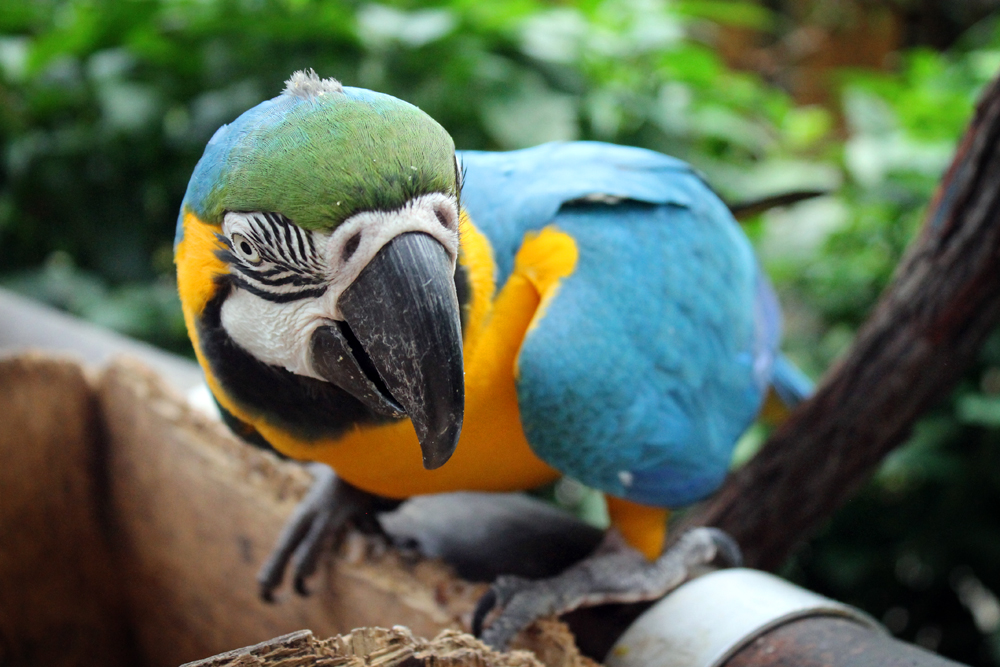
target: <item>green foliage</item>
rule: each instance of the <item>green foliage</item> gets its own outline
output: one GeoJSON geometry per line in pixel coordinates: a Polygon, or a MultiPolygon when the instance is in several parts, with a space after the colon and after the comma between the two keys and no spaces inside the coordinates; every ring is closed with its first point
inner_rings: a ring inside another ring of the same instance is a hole
{"type": "MultiPolygon", "coordinates": [[[[981,361],[947,402],[918,423],[909,442],[888,457],[875,477],[788,566],[786,573],[809,587],[861,607],[881,618],[894,633],[968,663],[984,665],[1000,664],[1000,605],[994,592],[1000,591],[1000,464],[1000,335],[994,335],[981,354],[981,361]]],[[[845,181],[831,201],[803,205],[797,215],[774,213],[768,221],[761,245],[789,312],[789,345],[794,356],[813,373],[827,367],[847,346],[884,286],[922,219],[940,177],[969,118],[981,87],[997,73],[1000,34],[984,28],[977,43],[968,41],[947,55],[921,50],[906,54],[898,74],[844,73],[842,102],[848,138],[830,156],[839,166],[845,181]],[[809,208],[814,207],[820,230],[799,243],[793,224],[809,224],[809,208]]]]}
{"type": "MultiPolygon", "coordinates": [[[[817,109],[802,115],[783,94],[760,84],[753,76],[728,71],[710,47],[689,37],[689,28],[726,14],[741,24],[766,24],[768,14],[750,3],[688,2],[674,7],[656,0],[608,0],[561,7],[533,1],[365,4],[292,0],[248,2],[233,0],[74,0],[39,2],[11,0],[0,7],[0,131],[4,148],[0,179],[0,258],[5,274],[32,274],[7,283],[43,298],[59,289],[44,287],[47,273],[39,268],[55,250],[72,257],[81,285],[99,280],[104,290],[146,291],[157,302],[154,281],[170,280],[170,264],[151,260],[169,255],[176,213],[191,171],[211,133],[247,108],[278,93],[292,70],[309,67],[350,84],[390,93],[420,106],[449,130],[460,148],[513,148],[556,139],[593,138],[648,146],[692,160],[732,195],[753,194],[780,186],[769,172],[748,169],[784,156],[784,143],[807,144],[820,138],[829,123],[817,109]]],[[[125,328],[130,333],[183,349],[184,339],[150,321],[148,329],[125,328]]],[[[81,315],[90,310],[56,299],[81,315]]],[[[127,313],[103,321],[130,321],[127,313]]]]}
{"type": "MultiPolygon", "coordinates": [[[[190,172],[215,128],[277,92],[291,71],[307,67],[350,84],[389,93],[419,106],[448,129],[460,149],[509,149],[557,139],[589,138],[649,147],[690,160],[729,200],[747,199],[797,188],[828,188],[832,195],[761,216],[747,225],[786,308],[787,350],[812,376],[818,376],[850,343],[914,234],[982,86],[1000,67],[1000,36],[991,24],[982,25],[948,55],[919,49],[905,54],[896,73],[842,72],[839,115],[819,106],[801,107],[756,76],[728,69],[711,44],[720,22],[768,29],[777,19],[759,3],[710,0],[583,0],[569,4],[535,0],[400,0],[383,4],[297,0],[6,0],[0,7],[0,283],[103,324],[176,350],[187,350],[172,274],[171,247],[177,212],[190,172]]],[[[1000,664],[1000,528],[1000,335],[951,399],[918,424],[910,441],[887,460],[878,474],[789,565],[786,573],[812,588],[863,607],[899,634],[976,665],[1000,664]]],[[[590,495],[570,485],[551,493],[599,522],[606,520],[590,495]]],[[[741,444],[741,460],[751,455],[766,433],[758,426],[741,444]]]]}

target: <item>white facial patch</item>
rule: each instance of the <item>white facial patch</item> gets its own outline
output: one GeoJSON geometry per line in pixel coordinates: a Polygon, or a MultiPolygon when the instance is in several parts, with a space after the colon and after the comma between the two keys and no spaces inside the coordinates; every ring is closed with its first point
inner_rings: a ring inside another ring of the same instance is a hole
{"type": "Polygon", "coordinates": [[[309,298],[286,303],[281,303],[265,300],[244,289],[235,288],[223,304],[221,314],[222,325],[233,340],[242,348],[264,363],[282,368],[296,374],[324,380],[312,367],[310,345],[311,337],[316,328],[329,323],[330,318],[322,311],[320,300],[309,298]]]}
{"type": "Polygon", "coordinates": [[[403,233],[414,232],[426,233],[440,242],[450,257],[453,271],[458,253],[458,210],[456,197],[440,193],[432,193],[415,198],[400,209],[391,212],[371,211],[359,213],[345,220],[331,233],[305,231],[275,214],[227,212],[221,229],[230,249],[230,271],[235,287],[221,308],[222,325],[237,344],[261,361],[303,376],[324,379],[313,367],[311,361],[311,337],[317,328],[343,318],[337,306],[339,298],[386,243],[403,233]]]}
{"type": "Polygon", "coordinates": [[[432,193],[413,199],[402,208],[391,212],[373,211],[363,212],[350,217],[337,227],[326,242],[327,265],[333,269],[330,278],[330,286],[324,298],[334,319],[343,319],[336,305],[340,295],[356,278],[387,242],[404,233],[411,232],[420,232],[428,234],[440,242],[450,256],[452,271],[457,260],[459,244],[457,203],[455,197],[439,193],[432,193]]]}

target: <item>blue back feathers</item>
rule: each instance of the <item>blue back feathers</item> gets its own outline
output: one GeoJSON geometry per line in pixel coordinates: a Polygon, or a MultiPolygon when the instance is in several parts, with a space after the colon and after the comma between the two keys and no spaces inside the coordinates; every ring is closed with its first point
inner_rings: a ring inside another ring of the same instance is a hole
{"type": "Polygon", "coordinates": [[[553,466],[595,488],[651,506],[686,505],[714,491],[726,474],[735,442],[757,414],[770,380],[780,334],[778,305],[742,231],[725,206],[685,163],[650,151],[596,143],[551,144],[512,153],[460,153],[466,172],[461,203],[494,246],[498,286],[511,274],[514,255],[525,233],[551,224],[574,238],[580,254],[575,272],[565,279],[540,324],[526,335],[518,360],[518,398],[527,437],[536,453],[553,466]]]}

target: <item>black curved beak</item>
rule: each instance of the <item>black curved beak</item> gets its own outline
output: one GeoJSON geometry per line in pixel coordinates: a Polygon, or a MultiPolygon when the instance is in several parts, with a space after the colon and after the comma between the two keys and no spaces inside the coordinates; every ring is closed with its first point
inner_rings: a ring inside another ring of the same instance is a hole
{"type": "Polygon", "coordinates": [[[420,444],[425,469],[437,469],[449,459],[457,445],[464,414],[464,375],[459,308],[450,258],[442,245],[428,234],[411,232],[398,236],[385,245],[340,297],[337,305],[346,321],[317,329],[312,338],[313,365],[325,378],[349,392],[376,413],[389,417],[410,416],[420,444]]]}

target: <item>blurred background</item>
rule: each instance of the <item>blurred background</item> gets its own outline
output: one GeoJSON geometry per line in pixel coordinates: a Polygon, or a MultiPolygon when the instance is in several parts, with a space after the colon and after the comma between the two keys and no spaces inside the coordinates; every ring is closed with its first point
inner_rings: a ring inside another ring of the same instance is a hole
{"type": "MultiPolygon", "coordinates": [[[[0,286],[51,304],[91,321],[190,357],[174,283],[171,245],[178,208],[192,168],[216,127],[279,91],[292,70],[308,67],[349,84],[386,92],[415,103],[447,127],[460,149],[511,149],[559,139],[596,139],[656,149],[691,161],[726,199],[740,201],[797,189],[823,189],[829,195],[759,216],[745,225],[779,291],[786,313],[786,351],[815,378],[846,349],[917,227],[982,88],[1000,69],[1000,0],[451,0],[374,3],[303,0],[3,0],[0,9],[0,286]]],[[[1000,366],[1000,336],[994,336],[955,395],[920,422],[909,442],[890,457],[867,487],[788,563],[782,574],[812,589],[868,610],[898,636],[974,665],[1000,665],[1000,366]]],[[[767,434],[758,426],[740,443],[738,460],[746,460],[767,434]]]]}

